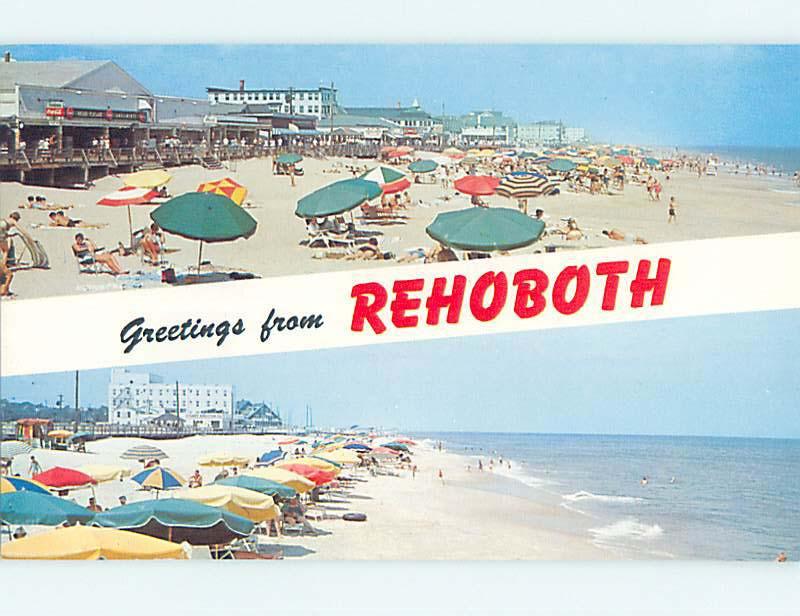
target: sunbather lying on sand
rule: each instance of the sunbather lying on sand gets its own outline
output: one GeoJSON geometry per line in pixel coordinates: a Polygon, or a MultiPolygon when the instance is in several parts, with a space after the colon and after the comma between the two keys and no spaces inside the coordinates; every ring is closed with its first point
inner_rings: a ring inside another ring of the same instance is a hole
{"type": "Polygon", "coordinates": [[[72,208],[72,205],[64,206],[53,204],[48,204],[44,196],[37,196],[35,197],[31,195],[27,197],[27,201],[19,206],[20,209],[35,209],[47,211],[54,211],[72,208]]]}
{"type": "Polygon", "coordinates": [[[114,255],[104,252],[98,250],[95,244],[81,233],[77,233],[72,248],[73,252],[80,261],[81,265],[91,264],[96,262],[106,266],[115,275],[130,273],[123,269],[114,255]]]}
{"type": "Polygon", "coordinates": [[[107,225],[101,224],[86,223],[79,219],[72,219],[65,215],[63,211],[59,211],[57,212],[50,212],[49,217],[50,221],[49,226],[54,227],[69,227],[92,228],[101,228],[107,225]]]}
{"type": "Polygon", "coordinates": [[[628,236],[624,233],[619,230],[615,229],[609,230],[603,230],[602,234],[606,235],[609,239],[619,241],[623,241],[628,243],[641,244],[647,244],[648,242],[642,238],[638,236],[628,236]]]}
{"type": "Polygon", "coordinates": [[[551,233],[563,235],[566,240],[579,240],[583,238],[584,234],[579,228],[575,219],[573,218],[568,219],[566,227],[562,229],[556,229],[551,233]]]}
{"type": "Polygon", "coordinates": [[[347,260],[390,260],[394,255],[389,252],[382,252],[379,247],[377,238],[371,237],[366,244],[362,245],[353,253],[344,257],[347,260]]]}

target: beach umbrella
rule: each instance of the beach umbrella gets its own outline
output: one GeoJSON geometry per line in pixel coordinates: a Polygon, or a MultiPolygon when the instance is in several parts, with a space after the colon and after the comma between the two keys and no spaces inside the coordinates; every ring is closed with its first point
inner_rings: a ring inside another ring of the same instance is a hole
{"type": "Polygon", "coordinates": [[[235,539],[248,536],[252,532],[254,525],[250,520],[223,509],[184,499],[171,498],[156,500],[148,500],[124,505],[96,514],[92,525],[132,531],[138,533],[179,543],[186,541],[192,545],[224,545],[235,539]]]}
{"type": "Polygon", "coordinates": [[[409,166],[409,170],[415,173],[428,173],[433,171],[439,166],[436,162],[432,160],[421,160],[412,162],[409,166]]]}
{"type": "Polygon", "coordinates": [[[173,177],[164,169],[156,169],[154,170],[144,170],[129,174],[123,177],[123,181],[125,185],[140,188],[153,188],[167,184],[173,177]]]}
{"type": "Polygon", "coordinates": [[[187,555],[180,544],[170,542],[127,531],[108,528],[101,528],[82,526],[73,526],[66,528],[59,528],[46,533],[27,537],[5,544],[2,549],[2,559],[53,560],[141,560],[166,559],[186,559],[187,555]]]}
{"type": "Polygon", "coordinates": [[[409,451],[408,447],[405,444],[396,442],[391,442],[383,445],[384,447],[398,451],[402,451],[407,452],[409,451]]]}
{"type": "Polygon", "coordinates": [[[55,439],[65,439],[72,436],[74,434],[72,431],[61,429],[55,429],[57,430],[52,430],[47,433],[47,437],[55,439]]]}
{"type": "Polygon", "coordinates": [[[23,441],[15,440],[11,440],[9,441],[0,441],[0,458],[12,458],[18,455],[25,455],[30,453],[34,450],[29,444],[23,441]]]}
{"type": "Polygon", "coordinates": [[[485,208],[479,207],[438,214],[433,222],[426,228],[426,232],[435,240],[447,246],[457,249],[483,251],[510,250],[527,246],[538,240],[544,231],[544,222],[531,218],[516,209],[502,208],[485,208]]]}
{"type": "Polygon", "coordinates": [[[90,476],[99,483],[123,479],[121,478],[130,477],[132,473],[131,469],[125,467],[113,465],[107,465],[92,464],[79,467],[80,471],[90,476]]]}
{"type": "Polygon", "coordinates": [[[43,494],[27,490],[18,491],[0,494],[0,522],[11,525],[34,525],[55,526],[67,522],[71,524],[90,522],[95,514],[91,511],[72,502],[49,494],[43,494]]]}
{"type": "Polygon", "coordinates": [[[250,458],[243,456],[238,456],[225,452],[220,452],[214,454],[205,456],[198,461],[198,465],[206,467],[244,467],[249,464],[250,458]]]}
{"type": "Polygon", "coordinates": [[[294,153],[284,153],[276,156],[276,162],[280,164],[295,164],[300,162],[304,159],[301,155],[294,153]]]}
{"type": "Polygon", "coordinates": [[[278,482],[251,475],[236,475],[238,476],[229,477],[215,481],[213,485],[217,484],[238,487],[257,492],[271,496],[277,496],[283,498],[291,498],[297,495],[297,491],[288,485],[284,485],[278,482]]]}
{"type": "Polygon", "coordinates": [[[372,448],[364,444],[358,443],[351,443],[343,447],[344,449],[348,449],[356,451],[360,451],[367,452],[372,448]]]}
{"type": "Polygon", "coordinates": [[[88,439],[94,436],[93,433],[84,431],[78,432],[73,434],[67,438],[67,442],[75,442],[88,439]]]}
{"type": "Polygon", "coordinates": [[[258,464],[269,465],[274,463],[285,458],[286,453],[278,449],[264,453],[257,460],[258,464]]]}
{"type": "Polygon", "coordinates": [[[203,183],[198,186],[197,192],[207,192],[220,195],[227,197],[237,204],[241,206],[248,194],[248,189],[227,176],[221,180],[203,183]]]}
{"type": "Polygon", "coordinates": [[[249,476],[253,476],[274,481],[292,488],[301,494],[310,491],[315,486],[314,482],[309,480],[300,474],[292,472],[286,469],[271,466],[269,467],[258,467],[254,469],[245,471],[242,475],[249,476]]]}
{"type": "Polygon", "coordinates": [[[601,167],[619,167],[622,163],[618,159],[608,156],[602,156],[594,159],[594,164],[595,164],[601,167]]]}
{"type": "Polygon", "coordinates": [[[494,194],[501,179],[490,176],[474,175],[467,175],[454,181],[454,186],[457,191],[466,194],[474,196],[484,196],[494,194]]]}
{"type": "Polygon", "coordinates": [[[257,221],[248,213],[229,198],[222,195],[205,192],[195,192],[181,195],[168,201],[150,213],[150,217],[165,231],[190,239],[199,240],[198,273],[201,265],[203,243],[230,241],[240,238],[248,238],[256,232],[257,221]]]}
{"type": "Polygon", "coordinates": [[[167,468],[159,466],[153,466],[153,467],[145,469],[136,474],[131,477],[132,480],[140,485],[144,488],[149,488],[157,490],[161,490],[179,488],[186,484],[185,479],[179,474],[167,468]]]}
{"type": "Polygon", "coordinates": [[[320,457],[305,456],[301,457],[293,458],[277,465],[280,468],[287,468],[292,465],[300,465],[309,466],[319,470],[321,470],[335,474],[339,472],[338,466],[329,461],[320,458],[320,457]]]}
{"type": "Polygon", "coordinates": [[[494,156],[496,152],[492,149],[488,148],[484,148],[479,151],[477,155],[480,157],[487,158],[494,156]]]}
{"type": "Polygon", "coordinates": [[[280,515],[280,511],[276,507],[272,497],[262,493],[239,487],[214,483],[216,484],[195,488],[189,488],[177,491],[174,496],[178,499],[190,500],[202,504],[227,510],[232,513],[243,517],[255,523],[259,523],[274,519],[280,515]]]}
{"type": "Polygon", "coordinates": [[[361,461],[357,453],[351,449],[342,448],[331,451],[322,453],[316,456],[330,462],[341,465],[348,464],[348,465],[357,464],[361,461]]]}
{"type": "Polygon", "coordinates": [[[49,495],[51,494],[47,487],[35,481],[19,477],[7,476],[5,477],[0,477],[0,494],[21,491],[29,491],[49,495]]]}
{"type": "Polygon", "coordinates": [[[412,157],[410,152],[404,150],[398,149],[394,149],[387,153],[386,157],[390,159],[407,159],[412,157]]]}
{"type": "Polygon", "coordinates": [[[331,472],[322,470],[310,465],[294,463],[294,464],[281,465],[281,468],[300,475],[311,481],[318,486],[331,482],[335,478],[335,474],[331,472]]]}
{"type": "Polygon", "coordinates": [[[382,192],[386,194],[390,194],[403,191],[410,187],[410,182],[404,174],[396,169],[386,166],[378,166],[359,176],[361,179],[377,183],[381,188],[382,192]]]}
{"type": "Polygon", "coordinates": [[[556,187],[544,176],[538,173],[516,172],[502,178],[497,189],[497,194],[505,197],[518,199],[529,198],[534,198],[551,193],[556,187]]]}
{"type": "Polygon", "coordinates": [[[383,446],[379,446],[372,449],[371,455],[383,457],[395,457],[401,454],[400,452],[390,448],[383,446]]]}
{"type": "Polygon", "coordinates": [[[299,200],[295,211],[295,215],[302,218],[308,218],[325,217],[343,213],[361,205],[366,202],[381,195],[382,191],[379,185],[375,182],[359,179],[347,179],[338,181],[323,187],[305,196],[299,200]]]}
{"type": "Polygon", "coordinates": [[[633,158],[629,155],[621,154],[623,155],[617,155],[616,157],[622,164],[627,165],[633,165],[635,162],[633,158]]]}
{"type": "Polygon", "coordinates": [[[87,474],[77,470],[61,467],[54,467],[43,472],[33,476],[32,479],[52,489],[64,490],[85,488],[97,484],[97,481],[87,474]]]}
{"type": "Polygon", "coordinates": [[[538,157],[538,153],[531,151],[524,151],[518,154],[519,158],[528,159],[533,159],[538,157]]]}
{"type": "Polygon", "coordinates": [[[558,172],[566,172],[574,170],[577,166],[577,164],[570,160],[562,158],[557,158],[547,163],[547,166],[550,170],[558,172]]]}
{"type": "Polygon", "coordinates": [[[461,159],[465,157],[465,153],[459,149],[454,147],[447,147],[443,152],[444,155],[450,158],[455,159],[461,159]]]}
{"type": "Polygon", "coordinates": [[[118,207],[123,206],[127,207],[127,212],[129,224],[129,234],[132,242],[133,235],[131,205],[142,205],[151,204],[153,200],[159,195],[158,191],[148,188],[141,188],[134,186],[126,186],[118,190],[107,195],[99,200],[97,204],[103,206],[118,207]]]}
{"type": "Polygon", "coordinates": [[[295,437],[291,437],[286,439],[282,440],[277,443],[279,446],[283,446],[290,445],[298,443],[300,439],[295,437]]]}
{"type": "Polygon", "coordinates": [[[120,456],[122,459],[141,460],[158,460],[165,459],[169,457],[164,451],[156,447],[148,445],[139,445],[128,449],[120,456]]]}
{"type": "Polygon", "coordinates": [[[394,148],[396,151],[408,154],[414,152],[414,148],[410,146],[405,145],[401,145],[394,148]]]}
{"type": "Polygon", "coordinates": [[[398,438],[393,441],[393,442],[401,444],[410,445],[415,446],[413,445],[417,445],[417,443],[411,439],[410,439],[403,437],[402,438],[398,438]]]}
{"type": "Polygon", "coordinates": [[[661,163],[658,159],[650,157],[646,157],[644,160],[645,164],[652,167],[656,167],[661,165],[661,163]]]}

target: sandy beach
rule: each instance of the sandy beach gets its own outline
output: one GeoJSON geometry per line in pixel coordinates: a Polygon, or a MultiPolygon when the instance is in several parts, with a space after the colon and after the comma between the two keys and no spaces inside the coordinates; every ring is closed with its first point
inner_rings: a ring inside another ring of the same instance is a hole
{"type": "MultiPolygon", "coordinates": [[[[355,476],[361,479],[349,493],[319,504],[326,518],[312,522],[321,535],[258,539],[269,550],[282,550],[286,559],[358,560],[519,559],[602,559],[619,558],[620,554],[593,545],[578,514],[539,498],[533,490],[514,480],[488,471],[480,473],[468,458],[447,451],[439,452],[427,443],[413,448],[413,460],[418,468],[415,478],[409,470],[400,470],[396,476],[384,475],[372,476],[364,470],[356,471],[355,476]],[[367,522],[346,522],[339,517],[348,511],[367,514],[367,522]],[[437,478],[440,468],[445,482],[437,478]]],[[[225,450],[254,457],[275,446],[278,437],[239,435],[235,436],[201,436],[156,442],[130,438],[114,438],[87,443],[87,453],[35,449],[35,455],[44,469],[54,466],[77,468],[86,464],[122,465],[138,471],[136,462],[119,460],[120,453],[135,444],[155,444],[170,455],[162,464],[188,477],[195,470],[197,459],[210,452],[225,450]]],[[[105,508],[116,506],[119,495],[125,495],[130,503],[150,498],[150,493],[143,491],[130,479],[100,483],[95,489],[98,503],[105,508]]],[[[28,456],[18,456],[14,462],[13,471],[27,476],[28,456]]],[[[92,491],[85,489],[69,493],[80,505],[86,505],[92,491]]],[[[199,467],[205,483],[210,483],[219,469],[199,467]]],[[[31,527],[28,532],[41,532],[44,528],[31,527]]]]}
{"type": "MultiPolygon", "coordinates": [[[[720,175],[698,177],[694,172],[678,170],[667,181],[662,171],[653,174],[664,186],[661,202],[650,201],[643,185],[627,185],[622,194],[600,195],[562,191],[560,195],[531,200],[530,209],[544,208],[547,227],[563,226],[562,218],[574,217],[587,237],[571,243],[552,235],[514,254],[542,252],[547,244],[559,250],[587,249],[621,244],[602,235],[604,229],[619,229],[630,238],[639,236],[650,243],[784,232],[800,230],[800,190],[787,178],[732,175],[720,170],[720,175]],[[667,224],[667,203],[672,195],[678,202],[677,224],[667,224]]],[[[303,221],[294,215],[297,199],[335,180],[352,177],[342,166],[355,162],[348,160],[303,160],[304,174],[292,188],[289,177],[272,175],[269,158],[229,163],[232,167],[211,171],[195,165],[170,169],[174,179],[167,185],[172,196],[195,190],[200,183],[230,177],[248,188],[249,213],[258,221],[257,231],[250,239],[206,245],[203,254],[217,269],[246,271],[263,277],[392,266],[412,248],[431,249],[435,243],[424,231],[438,213],[468,207],[468,198],[434,184],[415,184],[408,190],[414,205],[407,212],[407,219],[398,224],[367,225],[356,215],[357,228],[375,232],[382,251],[394,253],[395,259],[380,261],[356,261],[321,257],[326,248],[310,248],[300,243],[308,237],[303,221]]],[[[98,199],[122,186],[121,177],[110,176],[100,180],[89,190],[56,189],[5,182],[0,185],[0,213],[21,212],[21,225],[42,243],[50,259],[50,270],[17,270],[11,290],[21,299],[90,292],[161,286],[160,269],[144,263],[139,255],[121,257],[122,266],[132,273],[126,276],[80,273],[70,248],[76,229],[47,227],[48,212],[17,208],[28,195],[45,195],[50,203],[68,206],[67,216],[104,227],[81,229],[94,242],[109,249],[128,239],[127,208],[96,206],[98,199]]],[[[167,261],[179,272],[197,264],[198,243],[169,234],[167,261]]],[[[154,206],[132,206],[133,229],[146,226],[154,206]]],[[[514,201],[495,195],[486,199],[493,206],[515,207],[514,201]]],[[[377,162],[360,160],[355,164],[371,167],[377,162]]]]}

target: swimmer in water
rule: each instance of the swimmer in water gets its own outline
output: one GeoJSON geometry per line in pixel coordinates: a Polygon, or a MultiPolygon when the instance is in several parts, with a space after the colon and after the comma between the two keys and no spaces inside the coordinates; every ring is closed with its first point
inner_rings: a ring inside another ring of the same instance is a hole
{"type": "Polygon", "coordinates": [[[648,483],[648,479],[645,475],[641,480],[640,483],[642,486],[646,486],[648,483]]]}

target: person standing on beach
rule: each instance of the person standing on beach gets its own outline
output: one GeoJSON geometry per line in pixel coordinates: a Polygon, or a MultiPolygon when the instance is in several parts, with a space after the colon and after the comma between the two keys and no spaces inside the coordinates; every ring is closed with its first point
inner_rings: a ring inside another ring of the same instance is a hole
{"type": "Polygon", "coordinates": [[[411,468],[412,474],[412,479],[415,479],[416,474],[417,470],[417,465],[413,464],[411,468]]]}
{"type": "Polygon", "coordinates": [[[17,224],[21,217],[18,212],[13,212],[8,216],[0,221],[0,275],[3,279],[0,288],[0,296],[11,296],[10,287],[14,274],[8,265],[9,255],[11,248],[10,237],[15,231],[17,224]]]}
{"type": "Polygon", "coordinates": [[[42,472],[42,469],[39,463],[33,454],[30,459],[31,460],[29,469],[29,473],[31,477],[38,474],[42,472]]]}
{"type": "Polygon", "coordinates": [[[439,469],[438,472],[438,476],[442,484],[443,486],[444,484],[443,472],[442,469],[439,469]]]}
{"type": "Polygon", "coordinates": [[[668,223],[676,222],[676,214],[677,204],[674,196],[671,196],[669,201],[668,208],[668,223]]]}

